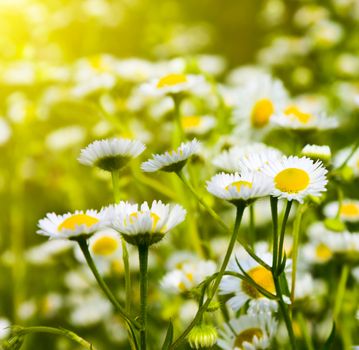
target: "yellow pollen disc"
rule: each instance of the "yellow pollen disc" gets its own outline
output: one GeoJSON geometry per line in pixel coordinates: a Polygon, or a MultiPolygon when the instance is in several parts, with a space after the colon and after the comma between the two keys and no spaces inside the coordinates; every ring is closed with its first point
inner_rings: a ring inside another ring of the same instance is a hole
{"type": "MultiPolygon", "coordinates": [[[[260,286],[264,289],[273,294],[275,294],[275,287],[272,275],[272,273],[265,268],[261,266],[257,266],[247,271],[247,274],[260,286]]],[[[247,282],[243,280],[242,283],[242,288],[246,294],[255,299],[262,297],[262,295],[254,286],[247,282]]]]}
{"type": "Polygon", "coordinates": [[[90,57],[89,62],[92,68],[100,72],[104,72],[109,71],[109,69],[108,65],[106,65],[103,59],[100,55],[97,55],[90,57]]]}
{"type": "Polygon", "coordinates": [[[359,207],[357,204],[353,203],[343,203],[340,208],[340,214],[344,216],[355,217],[359,216],[359,207]]]}
{"type": "Polygon", "coordinates": [[[316,254],[319,259],[323,261],[327,261],[328,260],[332,257],[333,253],[332,252],[325,244],[321,243],[316,247],[316,254]]]}
{"type": "Polygon", "coordinates": [[[224,188],[227,190],[229,190],[230,187],[236,187],[236,188],[239,193],[242,187],[252,188],[252,183],[251,183],[247,181],[243,181],[242,180],[234,182],[224,188]]]}
{"type": "MultiPolygon", "coordinates": [[[[152,212],[150,212],[150,216],[152,220],[152,230],[154,230],[155,229],[157,224],[160,219],[160,217],[156,214],[152,212]]],[[[130,215],[130,223],[132,224],[134,223],[134,219],[137,219],[138,217],[139,212],[135,212],[131,214],[130,215]]],[[[144,212],[140,212],[141,214],[144,212]]]]}
{"type": "Polygon", "coordinates": [[[297,106],[290,106],[286,108],[284,112],[287,116],[294,116],[297,120],[303,124],[307,124],[311,119],[312,117],[309,113],[305,113],[300,110],[297,106]]]}
{"type": "Polygon", "coordinates": [[[274,180],[276,188],[283,192],[292,193],[297,193],[307,188],[310,182],[310,178],[308,174],[304,170],[296,168],[288,168],[281,171],[275,176],[274,180]]]}
{"type": "Polygon", "coordinates": [[[175,86],[175,85],[187,82],[187,77],[183,74],[170,74],[168,75],[163,77],[159,80],[157,84],[157,88],[161,88],[169,86],[175,86]]]}
{"type": "Polygon", "coordinates": [[[179,290],[183,292],[187,290],[187,288],[183,282],[180,282],[178,286],[178,288],[181,289],[179,290]]]}
{"type": "Polygon", "coordinates": [[[258,101],[257,101],[252,110],[251,116],[251,120],[252,126],[257,128],[261,128],[268,124],[270,118],[274,111],[274,107],[272,102],[268,99],[262,99],[258,101]]]}
{"type": "Polygon", "coordinates": [[[201,124],[201,117],[199,116],[186,116],[181,118],[181,123],[184,129],[187,129],[200,126],[201,124]]]}
{"type": "Polygon", "coordinates": [[[235,340],[234,347],[235,348],[243,349],[243,343],[246,342],[252,344],[253,340],[253,339],[255,336],[259,339],[263,337],[263,331],[259,328],[248,328],[237,335],[235,340]]]}
{"type": "Polygon", "coordinates": [[[65,230],[63,229],[70,230],[74,230],[79,226],[84,225],[88,227],[90,227],[99,222],[99,220],[98,219],[85,214],[75,214],[66,219],[58,226],[58,230],[65,230]]]}
{"type": "Polygon", "coordinates": [[[105,256],[110,255],[116,251],[118,247],[118,242],[114,237],[108,236],[102,236],[95,241],[92,246],[92,250],[94,254],[99,255],[105,256]]]}
{"type": "Polygon", "coordinates": [[[191,273],[186,273],[185,275],[189,281],[190,280],[192,283],[193,279],[193,274],[191,273]]]}

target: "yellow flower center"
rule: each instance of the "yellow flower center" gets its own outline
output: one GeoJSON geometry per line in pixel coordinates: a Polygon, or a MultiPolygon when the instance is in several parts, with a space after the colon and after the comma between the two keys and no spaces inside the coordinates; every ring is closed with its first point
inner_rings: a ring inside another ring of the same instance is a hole
{"type": "Polygon", "coordinates": [[[157,88],[161,88],[169,86],[173,86],[179,84],[187,82],[187,78],[186,75],[182,74],[170,74],[168,75],[163,77],[159,80],[157,84],[157,88]]]}
{"type": "MultiPolygon", "coordinates": [[[[150,216],[152,220],[152,230],[155,230],[157,224],[160,219],[160,218],[156,213],[150,212],[150,216]]],[[[129,219],[130,223],[133,224],[138,217],[138,214],[141,213],[141,214],[145,212],[141,211],[139,212],[134,212],[130,214],[129,219]]]]}
{"type": "MultiPolygon", "coordinates": [[[[251,268],[247,273],[256,283],[264,289],[273,294],[275,294],[275,287],[272,275],[272,273],[262,266],[251,268]]],[[[253,285],[243,280],[242,283],[242,288],[244,292],[252,298],[257,299],[263,296],[253,285]]]]}
{"type": "Polygon", "coordinates": [[[95,70],[99,72],[106,72],[110,70],[110,67],[104,62],[103,57],[100,56],[100,55],[96,55],[89,58],[89,60],[90,66],[95,70]]]}
{"type": "Polygon", "coordinates": [[[88,227],[90,227],[99,222],[99,220],[98,219],[88,215],[84,214],[76,214],[69,217],[62,222],[58,227],[58,231],[65,230],[74,230],[79,226],[84,225],[88,227]]]}
{"type": "Polygon", "coordinates": [[[253,127],[257,128],[261,128],[268,124],[270,118],[274,111],[274,107],[272,102],[268,99],[259,99],[261,100],[257,101],[252,110],[251,117],[251,122],[253,127]]]}
{"type": "Polygon", "coordinates": [[[305,113],[301,111],[298,107],[293,105],[286,108],[284,112],[286,116],[294,116],[299,122],[303,124],[307,124],[311,119],[312,117],[309,113],[305,113]]]}
{"type": "Polygon", "coordinates": [[[189,129],[191,128],[200,126],[202,121],[200,116],[186,116],[181,118],[181,123],[184,129],[189,129]]]}
{"type": "Polygon", "coordinates": [[[321,243],[316,247],[316,255],[320,260],[325,261],[329,260],[332,256],[333,254],[331,250],[325,244],[321,243]]]}
{"type": "Polygon", "coordinates": [[[340,208],[340,214],[344,216],[355,217],[359,216],[359,207],[357,204],[353,203],[343,203],[340,208]]]}
{"type": "Polygon", "coordinates": [[[118,247],[118,242],[114,237],[108,236],[103,236],[101,237],[100,237],[93,243],[92,248],[93,253],[97,255],[106,256],[110,255],[116,251],[118,247]]]}
{"type": "Polygon", "coordinates": [[[239,193],[242,187],[252,188],[252,183],[247,181],[240,180],[232,183],[226,186],[225,188],[227,191],[232,187],[236,187],[236,189],[239,193]]]}
{"type": "Polygon", "coordinates": [[[245,342],[252,343],[255,336],[259,339],[263,337],[263,331],[259,328],[248,328],[237,335],[235,340],[234,347],[235,348],[243,349],[243,343],[245,342]]]}
{"type": "Polygon", "coordinates": [[[304,170],[296,168],[288,168],[281,171],[275,176],[274,180],[276,188],[283,192],[293,193],[297,193],[307,188],[310,182],[310,178],[308,174],[304,170]]]}

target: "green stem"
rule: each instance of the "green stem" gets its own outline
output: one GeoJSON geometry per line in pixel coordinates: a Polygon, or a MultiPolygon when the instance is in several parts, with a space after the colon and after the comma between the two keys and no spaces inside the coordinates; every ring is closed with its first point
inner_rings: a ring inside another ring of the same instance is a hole
{"type": "Polygon", "coordinates": [[[66,337],[82,346],[86,349],[92,350],[96,350],[94,346],[73,332],[72,331],[61,328],[57,328],[41,326],[36,326],[34,327],[30,327],[22,328],[18,330],[17,329],[13,332],[17,335],[25,335],[33,333],[46,333],[50,334],[59,335],[66,337]]]}
{"type": "Polygon", "coordinates": [[[141,350],[146,350],[147,341],[146,340],[147,312],[147,305],[148,283],[148,275],[147,271],[148,267],[148,245],[139,245],[138,248],[139,255],[140,273],[140,317],[141,323],[140,338],[141,350]]]}
{"type": "Polygon", "coordinates": [[[270,196],[270,200],[272,217],[273,229],[273,249],[272,270],[276,271],[277,267],[278,251],[278,199],[275,197],[270,196]]]}
{"type": "Polygon", "coordinates": [[[314,350],[313,343],[312,345],[312,340],[309,333],[308,332],[307,325],[303,316],[302,313],[298,313],[297,317],[300,328],[302,333],[308,350],[314,350]]]}
{"type": "Polygon", "coordinates": [[[118,203],[120,200],[120,194],[119,177],[119,171],[113,171],[111,172],[113,188],[115,202],[118,203]]]}
{"type": "Polygon", "coordinates": [[[300,238],[300,229],[302,217],[304,212],[306,208],[306,205],[300,205],[297,211],[297,214],[294,221],[293,226],[293,238],[292,259],[292,273],[291,294],[291,305],[294,303],[295,295],[296,280],[297,262],[299,246],[300,238]]]}
{"type": "Polygon", "coordinates": [[[287,203],[281,226],[280,236],[279,241],[278,258],[277,263],[277,267],[281,265],[283,256],[283,247],[284,243],[285,231],[288,219],[292,205],[293,202],[291,201],[287,201],[287,203]]]}
{"type": "Polygon", "coordinates": [[[192,194],[206,210],[212,217],[217,222],[226,230],[228,230],[227,226],[222,220],[216,212],[210,207],[204,201],[197,193],[185,176],[182,171],[178,171],[180,172],[176,172],[177,175],[192,194]]]}
{"type": "Polygon", "coordinates": [[[132,320],[120,304],[111,291],[99,273],[94,263],[88,248],[87,242],[85,238],[81,238],[77,241],[83,253],[87,263],[91,270],[98,284],[101,288],[109,300],[113,305],[119,313],[124,320],[130,324],[138,328],[138,324],[132,320]]]}
{"type": "Polygon", "coordinates": [[[237,206],[236,217],[232,235],[228,246],[227,251],[222,263],[219,271],[214,281],[213,287],[209,293],[207,298],[205,302],[198,310],[193,320],[185,330],[170,347],[171,350],[175,349],[181,344],[192,329],[202,318],[202,316],[207,309],[215,294],[218,288],[222,278],[224,274],[235,245],[239,231],[240,225],[246,205],[243,203],[237,206]]]}
{"type": "Polygon", "coordinates": [[[296,345],[294,333],[291,321],[289,314],[288,308],[286,304],[283,300],[283,296],[280,284],[279,279],[275,272],[273,270],[272,274],[275,286],[277,297],[279,298],[278,303],[283,317],[285,322],[288,333],[290,339],[291,347],[292,350],[296,350],[296,345]]]}
{"type": "Polygon", "coordinates": [[[252,247],[253,245],[253,244],[256,240],[255,233],[256,235],[255,228],[255,206],[254,208],[255,203],[252,203],[249,207],[250,218],[249,227],[249,238],[248,242],[252,247]]]}
{"type": "MultiPolygon", "coordinates": [[[[124,266],[125,278],[125,285],[126,297],[125,308],[128,313],[130,313],[131,307],[132,292],[131,281],[130,267],[129,262],[129,258],[127,246],[125,241],[122,238],[122,257],[124,266]]],[[[113,188],[115,202],[118,203],[120,202],[120,194],[119,175],[119,171],[113,171],[111,172],[113,188]]]]}
{"type": "Polygon", "coordinates": [[[357,150],[359,146],[359,140],[358,138],[356,142],[353,146],[351,151],[347,157],[343,162],[338,168],[339,169],[340,169],[344,168],[349,161],[355,153],[357,150]]]}
{"type": "Polygon", "coordinates": [[[337,319],[340,313],[343,300],[346,288],[346,284],[348,279],[350,269],[348,264],[344,264],[346,265],[343,265],[339,282],[334,306],[333,317],[336,322],[338,320],[337,319]]]}

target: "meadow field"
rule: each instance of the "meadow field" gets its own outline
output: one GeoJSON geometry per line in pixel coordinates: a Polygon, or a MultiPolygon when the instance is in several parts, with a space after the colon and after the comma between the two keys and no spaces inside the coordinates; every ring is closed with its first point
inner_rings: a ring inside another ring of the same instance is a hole
{"type": "Polygon", "coordinates": [[[211,349],[234,350],[359,350],[359,0],[0,0],[0,350],[162,350],[211,349]]]}

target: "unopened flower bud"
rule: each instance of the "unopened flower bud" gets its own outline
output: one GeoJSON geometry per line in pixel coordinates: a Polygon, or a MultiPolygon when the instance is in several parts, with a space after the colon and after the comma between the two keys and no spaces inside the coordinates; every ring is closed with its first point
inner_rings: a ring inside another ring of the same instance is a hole
{"type": "Polygon", "coordinates": [[[202,325],[195,326],[191,331],[188,336],[188,341],[192,349],[197,349],[195,350],[202,349],[210,348],[216,343],[218,336],[218,334],[216,329],[213,325],[205,324],[200,324],[202,325]]]}

